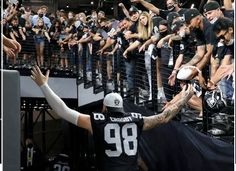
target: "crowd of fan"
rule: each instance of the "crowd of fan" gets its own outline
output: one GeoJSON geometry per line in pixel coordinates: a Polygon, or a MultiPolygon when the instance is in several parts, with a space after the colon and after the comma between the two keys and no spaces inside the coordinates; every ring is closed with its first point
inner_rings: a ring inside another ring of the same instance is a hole
{"type": "MultiPolygon", "coordinates": [[[[187,66],[192,66],[192,73],[189,77],[194,78],[194,84],[199,84],[198,88],[216,89],[216,83],[222,88],[224,98],[231,102],[233,98],[233,79],[231,75],[233,71],[232,67],[234,59],[234,39],[227,40],[227,34],[234,34],[230,28],[234,28],[233,22],[234,12],[231,0],[224,0],[224,4],[220,4],[215,1],[209,1],[204,5],[202,14],[195,8],[187,9],[181,8],[177,0],[166,0],[167,10],[160,9],[152,4],[144,0],[130,0],[134,4],[140,4],[146,8],[146,11],[141,11],[133,5],[127,10],[124,4],[120,3],[119,7],[123,12],[126,17],[120,21],[113,18],[109,20],[103,11],[92,11],[89,16],[82,12],[76,14],[72,11],[66,12],[63,10],[58,11],[54,14],[48,14],[48,10],[47,6],[41,6],[35,14],[29,7],[22,7],[18,9],[10,3],[4,11],[2,22],[4,35],[19,42],[22,46],[22,52],[16,56],[11,56],[6,47],[5,62],[13,65],[17,64],[17,58],[20,58],[23,64],[28,60],[43,68],[50,61],[58,67],[63,69],[79,66],[80,70],[82,64],[81,60],[84,48],[86,45],[89,56],[97,60],[96,71],[98,75],[101,71],[101,64],[100,60],[102,56],[107,58],[107,79],[112,81],[113,58],[116,57],[125,62],[125,70],[128,87],[128,92],[132,93],[134,86],[135,65],[137,58],[143,57],[145,62],[145,66],[149,87],[149,99],[151,99],[152,88],[151,79],[151,60],[156,60],[156,67],[158,98],[172,103],[177,99],[166,98],[163,85],[162,73],[168,74],[167,82],[172,88],[177,82],[177,74],[180,69],[187,66]],[[222,34],[222,25],[226,25],[228,30],[222,34]],[[49,49],[49,53],[45,57],[45,51],[49,49]],[[173,53],[177,56],[173,59],[173,53]],[[223,78],[227,75],[229,78],[223,78]]],[[[201,90],[192,97],[188,103],[191,107],[199,111],[199,116],[202,116],[202,107],[201,90]]],[[[180,85],[184,84],[180,81],[180,85]]]]}

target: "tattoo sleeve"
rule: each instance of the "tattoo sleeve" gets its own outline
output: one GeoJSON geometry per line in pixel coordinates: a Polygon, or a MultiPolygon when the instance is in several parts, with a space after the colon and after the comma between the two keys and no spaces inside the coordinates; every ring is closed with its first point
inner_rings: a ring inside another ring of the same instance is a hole
{"type": "Polygon", "coordinates": [[[186,64],[189,65],[194,65],[200,61],[201,59],[201,57],[197,54],[186,64]]]}
{"type": "Polygon", "coordinates": [[[160,114],[147,117],[144,117],[144,123],[143,130],[148,130],[153,128],[162,124],[164,124],[170,121],[182,108],[190,98],[192,95],[189,94],[184,98],[185,99],[181,98],[173,104],[169,106],[160,114]]]}

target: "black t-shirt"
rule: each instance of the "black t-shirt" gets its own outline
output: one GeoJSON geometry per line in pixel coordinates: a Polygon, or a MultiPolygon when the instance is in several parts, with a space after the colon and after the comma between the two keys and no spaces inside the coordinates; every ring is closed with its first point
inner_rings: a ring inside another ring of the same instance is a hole
{"type": "Polygon", "coordinates": [[[122,50],[123,51],[127,48],[129,47],[129,42],[125,39],[124,34],[125,33],[121,31],[119,32],[118,32],[116,36],[117,40],[118,44],[119,42],[120,47],[122,50]]]}
{"type": "Polygon", "coordinates": [[[234,10],[225,10],[224,12],[223,10],[224,17],[226,17],[232,20],[233,22],[234,20],[234,10]]]}
{"type": "Polygon", "coordinates": [[[191,35],[187,35],[183,38],[182,39],[180,42],[180,54],[183,54],[183,63],[186,63],[190,61],[195,54],[196,50],[196,45],[197,43],[195,38],[193,34],[189,34],[191,35]]]}
{"type": "Polygon", "coordinates": [[[226,47],[226,51],[225,55],[231,55],[233,59],[234,57],[234,44],[231,45],[227,46],[226,47]]]}
{"type": "Polygon", "coordinates": [[[138,31],[137,30],[138,22],[135,22],[131,25],[130,30],[132,33],[137,33],[138,31]]]}
{"type": "Polygon", "coordinates": [[[68,156],[64,154],[61,154],[57,155],[53,158],[49,160],[49,171],[70,171],[71,169],[70,165],[70,161],[69,156],[68,156]]]}
{"type": "Polygon", "coordinates": [[[205,18],[203,18],[203,30],[197,29],[194,30],[194,33],[196,37],[197,41],[197,45],[205,45],[209,44],[214,45],[216,44],[216,36],[213,31],[212,28],[212,24],[205,18]]]}
{"type": "Polygon", "coordinates": [[[9,27],[9,33],[11,33],[12,32],[17,40],[18,41],[22,40],[22,39],[19,29],[23,29],[22,28],[20,25],[15,26],[11,25],[9,25],[8,29],[9,27]]]}
{"type": "Polygon", "coordinates": [[[138,147],[140,135],[142,131],[143,125],[143,119],[141,114],[137,113],[127,113],[125,114],[121,113],[109,114],[109,117],[105,114],[99,113],[93,113],[91,117],[91,122],[93,131],[93,135],[96,153],[98,169],[101,171],[138,171],[137,162],[138,147]]]}

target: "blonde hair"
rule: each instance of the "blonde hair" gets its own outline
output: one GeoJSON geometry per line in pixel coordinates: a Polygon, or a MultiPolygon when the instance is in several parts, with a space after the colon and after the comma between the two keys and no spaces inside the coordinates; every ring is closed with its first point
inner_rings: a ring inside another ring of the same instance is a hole
{"type": "Polygon", "coordinates": [[[138,29],[139,38],[144,39],[142,40],[146,40],[150,38],[153,30],[153,23],[152,19],[149,14],[148,12],[143,12],[141,13],[139,19],[142,16],[143,16],[147,17],[148,23],[147,21],[147,26],[143,25],[140,21],[140,19],[139,21],[137,31],[138,29]]]}

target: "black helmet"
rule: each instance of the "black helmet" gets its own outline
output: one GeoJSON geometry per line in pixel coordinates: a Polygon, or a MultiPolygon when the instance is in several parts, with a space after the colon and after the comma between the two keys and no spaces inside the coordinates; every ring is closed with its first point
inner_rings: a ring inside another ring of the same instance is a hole
{"type": "Polygon", "coordinates": [[[223,108],[227,106],[226,101],[223,99],[222,92],[219,88],[216,89],[211,91],[207,91],[205,94],[204,99],[204,106],[207,110],[209,112],[220,112],[223,108]]]}

